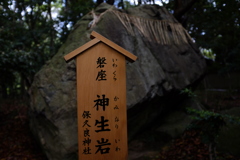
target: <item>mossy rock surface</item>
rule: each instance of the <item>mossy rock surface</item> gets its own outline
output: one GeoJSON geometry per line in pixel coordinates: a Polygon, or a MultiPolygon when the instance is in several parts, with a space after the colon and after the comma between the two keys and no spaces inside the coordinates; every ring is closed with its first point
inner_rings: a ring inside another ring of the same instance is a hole
{"type": "MultiPolygon", "coordinates": [[[[31,129],[47,156],[49,160],[72,160],[76,159],[78,151],[77,136],[77,112],[75,59],[66,63],[62,57],[91,40],[89,35],[93,30],[104,36],[122,47],[138,57],[136,63],[126,63],[127,85],[127,95],[128,123],[129,127],[128,132],[130,139],[136,135],[150,124],[157,118],[162,116],[163,110],[178,103],[181,99],[177,93],[182,89],[195,83],[203,75],[206,65],[205,61],[194,44],[190,41],[179,44],[162,44],[153,41],[143,35],[136,26],[132,26],[134,35],[130,34],[126,28],[117,16],[106,10],[110,9],[134,16],[139,16],[146,19],[143,21],[152,20],[166,20],[179,26],[175,19],[162,7],[155,5],[145,5],[123,11],[103,3],[99,7],[95,9],[95,13],[102,16],[97,23],[92,28],[88,29],[93,19],[90,14],[85,15],[74,27],[73,31],[69,35],[66,41],[55,55],[36,75],[33,83],[31,87],[30,122],[31,129]]],[[[170,34],[169,39],[173,38],[170,29],[165,32],[170,34]]]]}

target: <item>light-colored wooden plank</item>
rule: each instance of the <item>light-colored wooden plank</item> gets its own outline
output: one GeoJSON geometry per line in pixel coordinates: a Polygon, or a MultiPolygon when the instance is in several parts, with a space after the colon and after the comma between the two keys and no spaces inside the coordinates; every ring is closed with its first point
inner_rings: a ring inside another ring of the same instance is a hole
{"type": "Polygon", "coordinates": [[[100,42],[100,40],[95,38],[95,39],[92,40],[86,43],[82,46],[76,49],[68,54],[64,56],[65,61],[69,61],[70,60],[79,54],[80,54],[84,51],[88,49],[99,42],[100,42]]]}
{"type": "Polygon", "coordinates": [[[126,56],[127,60],[131,62],[132,62],[136,61],[137,57],[137,56],[134,55],[128,51],[116,44],[111,41],[105,37],[94,31],[92,31],[90,39],[91,38],[96,38],[100,40],[106,44],[113,48],[125,56],[126,56]]]}
{"type": "Polygon", "coordinates": [[[81,54],[77,56],[76,64],[77,68],[77,94],[78,116],[78,130],[79,160],[127,160],[127,154],[128,150],[127,145],[127,137],[126,92],[126,71],[125,56],[121,54],[104,43],[101,42],[90,48],[81,54]],[[99,106],[98,111],[95,100],[99,99],[103,99],[103,95],[109,100],[103,111],[103,106],[99,106]],[[104,117],[105,122],[103,127],[106,131],[95,132],[101,128],[100,125],[101,117],[104,117]],[[100,70],[105,71],[106,77],[102,77],[102,80],[97,78],[100,70]],[[103,66],[99,67],[98,61],[99,57],[105,59],[103,66]],[[99,142],[105,142],[101,148],[103,150],[99,150],[99,142]],[[88,118],[82,115],[85,113],[91,113],[88,118]],[[84,145],[84,140],[88,140],[89,143],[84,145]],[[88,129],[89,136],[85,133],[88,129]],[[87,122],[88,125],[84,124],[87,122]],[[110,129],[110,131],[106,130],[110,129]]]}

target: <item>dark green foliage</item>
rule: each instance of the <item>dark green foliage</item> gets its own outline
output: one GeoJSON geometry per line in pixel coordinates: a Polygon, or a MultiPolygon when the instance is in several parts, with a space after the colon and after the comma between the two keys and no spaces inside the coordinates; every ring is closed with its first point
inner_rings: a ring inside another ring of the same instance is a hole
{"type": "Polygon", "coordinates": [[[215,113],[210,111],[202,110],[198,110],[190,108],[186,108],[188,113],[193,115],[192,117],[195,121],[190,125],[188,129],[193,129],[199,131],[201,138],[202,142],[207,144],[209,145],[210,159],[210,160],[215,159],[217,158],[215,150],[217,141],[221,128],[227,125],[227,123],[238,124],[239,126],[240,122],[240,118],[228,115],[224,115],[219,113],[215,113]]]}
{"type": "Polygon", "coordinates": [[[195,129],[200,130],[202,137],[203,142],[208,144],[214,142],[218,135],[221,128],[222,127],[226,125],[226,123],[223,115],[216,113],[208,111],[203,111],[205,110],[200,111],[193,109],[187,108],[188,113],[193,114],[192,118],[196,121],[192,123],[189,128],[191,129],[195,129]]]}
{"type": "Polygon", "coordinates": [[[60,23],[64,24],[63,25],[61,28],[62,32],[61,30],[60,37],[61,41],[65,41],[66,38],[69,33],[72,29],[75,24],[79,21],[81,17],[91,11],[95,7],[95,3],[91,0],[66,0],[64,5],[61,9],[58,18],[60,23]]]}
{"type": "Polygon", "coordinates": [[[163,4],[188,31],[198,45],[198,46],[208,50],[212,50],[214,55],[216,53],[216,60],[213,66],[213,72],[226,73],[236,71],[240,71],[240,45],[239,41],[240,33],[240,4],[239,0],[203,0],[199,1],[193,0],[168,0],[170,2],[163,4]]]}
{"type": "MultiPolygon", "coordinates": [[[[0,94],[5,95],[10,88],[14,88],[17,84],[21,86],[22,90],[26,90],[32,83],[34,74],[56,53],[59,47],[65,40],[70,31],[80,18],[91,10],[102,1],[95,2],[91,0],[33,0],[2,0],[0,4],[0,73],[1,77],[0,82],[0,94]]],[[[176,18],[189,32],[198,45],[204,49],[209,50],[216,55],[216,60],[213,66],[213,71],[218,71],[222,73],[226,73],[232,71],[240,71],[240,46],[239,39],[240,35],[239,20],[240,14],[239,10],[240,6],[239,0],[203,0],[199,1],[193,0],[170,0],[168,1],[161,1],[176,18]]],[[[135,6],[127,1],[118,0],[113,2],[121,8],[127,8],[135,6]]],[[[138,3],[154,3],[154,1],[143,0],[138,3]]]]}
{"type": "Polygon", "coordinates": [[[189,128],[189,129],[193,128],[195,129],[199,129],[201,132],[202,133],[204,142],[208,143],[215,142],[215,140],[217,137],[219,133],[221,128],[224,126],[226,126],[227,123],[236,124],[240,125],[240,117],[236,117],[228,115],[217,113],[205,110],[198,110],[190,108],[186,108],[188,113],[193,115],[192,118],[196,121],[190,125],[189,128]]]}
{"type": "Polygon", "coordinates": [[[180,94],[182,94],[188,96],[189,98],[193,98],[197,96],[192,90],[193,89],[184,88],[186,89],[181,90],[180,94]]]}
{"type": "Polygon", "coordinates": [[[187,25],[187,30],[189,30],[191,35],[196,41],[197,44],[203,48],[211,49],[216,56],[216,64],[220,72],[224,73],[232,71],[240,71],[240,45],[239,41],[240,33],[240,4],[238,0],[205,0],[197,2],[187,15],[188,24],[187,25]]]}
{"type": "Polygon", "coordinates": [[[34,74],[54,55],[59,47],[65,40],[67,35],[75,23],[80,19],[82,15],[86,14],[89,10],[93,8],[93,2],[90,0],[86,0],[64,1],[67,3],[63,5],[62,1],[54,0],[36,0],[38,1],[20,0],[16,1],[10,0],[5,0],[0,2],[0,73],[1,77],[0,82],[0,96],[6,97],[8,95],[15,92],[14,90],[15,86],[20,86],[21,93],[24,94],[31,84],[32,83],[34,74]],[[58,13],[60,17],[52,17],[58,13]]]}

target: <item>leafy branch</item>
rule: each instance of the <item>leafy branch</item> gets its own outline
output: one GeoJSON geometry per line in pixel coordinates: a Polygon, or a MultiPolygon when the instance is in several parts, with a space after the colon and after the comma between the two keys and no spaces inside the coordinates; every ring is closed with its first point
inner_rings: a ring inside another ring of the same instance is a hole
{"type": "Polygon", "coordinates": [[[227,121],[228,122],[232,124],[240,124],[240,117],[236,117],[229,115],[222,114],[204,110],[198,110],[190,108],[187,108],[187,112],[192,115],[194,115],[191,117],[195,120],[194,121],[188,128],[188,129],[192,129],[199,130],[201,136],[202,142],[208,144],[209,146],[209,155],[210,160],[215,160],[217,156],[216,153],[216,147],[217,139],[221,130],[221,128],[227,125],[227,121]]]}

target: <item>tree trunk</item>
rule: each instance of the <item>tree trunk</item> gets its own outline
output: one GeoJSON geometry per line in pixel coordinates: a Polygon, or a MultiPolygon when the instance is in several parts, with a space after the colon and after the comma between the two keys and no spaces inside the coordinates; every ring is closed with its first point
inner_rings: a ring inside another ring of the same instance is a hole
{"type": "Polygon", "coordinates": [[[115,1],[116,0],[108,0],[105,2],[111,5],[113,5],[115,1]]]}
{"type": "Polygon", "coordinates": [[[103,0],[97,0],[96,5],[97,6],[104,2],[103,0]]]}
{"type": "Polygon", "coordinates": [[[50,25],[51,23],[50,32],[50,54],[53,54],[55,52],[54,47],[55,43],[54,45],[54,37],[55,39],[54,34],[53,20],[51,10],[51,1],[49,0],[48,3],[48,14],[50,18],[50,23],[51,21],[50,25]]]}
{"type": "Polygon", "coordinates": [[[183,15],[189,11],[192,7],[198,0],[190,0],[186,2],[186,0],[185,1],[183,0],[175,0],[174,14],[173,14],[176,19],[181,23],[184,21],[183,15]]]}
{"type": "Polygon", "coordinates": [[[2,97],[3,99],[7,98],[7,88],[5,84],[1,84],[2,92],[2,97]]]}

